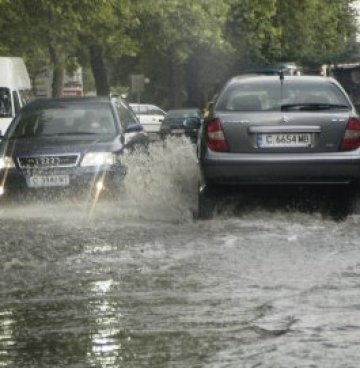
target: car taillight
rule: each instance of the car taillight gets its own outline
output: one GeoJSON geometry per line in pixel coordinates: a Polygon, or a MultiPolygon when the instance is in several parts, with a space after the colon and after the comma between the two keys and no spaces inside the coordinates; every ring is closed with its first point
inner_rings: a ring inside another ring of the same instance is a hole
{"type": "Polygon", "coordinates": [[[340,149],[341,151],[345,151],[354,150],[360,147],[360,121],[358,118],[352,117],[348,120],[347,124],[343,139],[342,140],[340,145],[340,149]]]}
{"type": "Polygon", "coordinates": [[[221,152],[227,152],[229,151],[229,147],[228,143],[225,138],[221,122],[219,118],[214,118],[214,119],[210,121],[207,125],[206,130],[206,140],[208,148],[212,150],[212,151],[221,152]]]}

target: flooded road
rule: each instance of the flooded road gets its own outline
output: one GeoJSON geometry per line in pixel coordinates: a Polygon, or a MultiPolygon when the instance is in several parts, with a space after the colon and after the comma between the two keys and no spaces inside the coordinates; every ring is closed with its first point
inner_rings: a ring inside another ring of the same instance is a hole
{"type": "Polygon", "coordinates": [[[360,238],[360,216],[351,216],[339,223],[315,213],[301,213],[280,208],[274,211],[255,207],[235,217],[226,212],[210,221],[194,221],[192,214],[196,206],[196,163],[192,146],[184,141],[173,141],[165,148],[156,146],[149,156],[138,155],[129,159],[131,167],[124,190],[116,200],[104,200],[94,207],[85,202],[17,203],[0,209],[0,367],[102,367],[185,367],[218,368],[259,367],[357,367],[360,359],[360,238]]]}

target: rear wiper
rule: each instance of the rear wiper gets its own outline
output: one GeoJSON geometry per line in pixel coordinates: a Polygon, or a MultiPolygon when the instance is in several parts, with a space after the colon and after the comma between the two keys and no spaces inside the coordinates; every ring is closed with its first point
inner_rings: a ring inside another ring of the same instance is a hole
{"type": "Polygon", "coordinates": [[[11,137],[10,138],[10,139],[25,138],[32,138],[30,139],[37,138],[41,138],[52,137],[63,136],[82,135],[96,135],[100,133],[88,132],[66,132],[68,133],[62,132],[64,133],[45,134],[37,135],[15,135],[11,137]]]}
{"type": "Polygon", "coordinates": [[[287,104],[281,105],[281,109],[282,111],[287,110],[319,110],[338,109],[348,109],[351,107],[350,106],[342,104],[321,103],[295,103],[293,104],[287,104]]]}
{"type": "Polygon", "coordinates": [[[75,135],[96,135],[101,133],[89,132],[81,131],[83,132],[62,132],[51,134],[44,134],[41,136],[48,136],[46,137],[53,136],[65,136],[70,135],[68,136],[75,135]]]}

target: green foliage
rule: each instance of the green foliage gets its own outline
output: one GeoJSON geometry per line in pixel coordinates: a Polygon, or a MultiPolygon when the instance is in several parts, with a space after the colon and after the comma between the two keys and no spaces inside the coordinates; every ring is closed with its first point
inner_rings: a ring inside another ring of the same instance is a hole
{"type": "Polygon", "coordinates": [[[173,58],[180,63],[186,61],[193,50],[202,45],[207,45],[214,49],[221,49],[228,45],[224,37],[223,31],[223,27],[226,20],[228,9],[227,1],[209,0],[148,0],[149,7],[138,15],[141,23],[137,36],[141,41],[142,47],[154,49],[158,54],[167,55],[170,53],[173,58]]]}
{"type": "Polygon", "coordinates": [[[208,99],[223,81],[232,74],[255,64],[270,64],[280,61],[311,62],[318,63],[344,60],[356,51],[356,27],[353,0],[149,0],[0,0],[1,23],[0,55],[16,55],[25,57],[31,69],[36,69],[37,60],[51,60],[54,66],[72,68],[74,57],[85,67],[89,66],[89,48],[93,46],[99,47],[109,72],[111,85],[129,86],[130,75],[137,73],[145,74],[151,81],[146,87],[145,95],[149,100],[160,101],[170,105],[177,96],[170,96],[175,90],[190,102],[208,99]],[[197,100],[191,95],[198,94],[197,100]]]}
{"type": "Polygon", "coordinates": [[[354,45],[356,30],[354,15],[354,11],[350,6],[351,2],[342,0],[330,0],[325,2],[321,0],[304,0],[300,2],[293,0],[282,1],[282,6],[279,10],[277,19],[282,28],[281,41],[283,55],[291,59],[316,61],[320,62],[335,61],[343,55],[350,51],[354,45]]]}
{"type": "Polygon", "coordinates": [[[230,39],[237,51],[237,58],[238,62],[245,65],[253,63],[266,63],[278,58],[281,52],[280,39],[281,30],[279,25],[275,22],[275,18],[278,4],[277,0],[245,0],[241,1],[232,1],[230,15],[227,26],[230,39]]]}
{"type": "Polygon", "coordinates": [[[285,60],[323,62],[331,60],[336,60],[353,49],[355,40],[356,29],[354,11],[351,5],[353,0],[270,0],[245,0],[241,1],[232,0],[232,9],[228,24],[228,34],[238,51],[238,59],[244,66],[253,63],[272,63],[285,60]]]}

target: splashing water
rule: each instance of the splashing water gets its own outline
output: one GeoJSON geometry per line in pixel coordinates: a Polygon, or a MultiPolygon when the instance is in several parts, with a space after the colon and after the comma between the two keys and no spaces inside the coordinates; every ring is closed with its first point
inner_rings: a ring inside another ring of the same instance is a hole
{"type": "Polygon", "coordinates": [[[165,142],[153,142],[146,153],[140,151],[124,156],[123,161],[129,169],[123,184],[119,191],[110,197],[101,200],[94,206],[85,199],[56,199],[14,203],[0,207],[0,218],[14,218],[21,219],[42,218],[70,223],[93,219],[101,219],[105,221],[113,218],[137,220],[141,218],[152,221],[161,221],[182,222],[192,220],[192,215],[196,201],[197,169],[195,147],[185,138],[168,138],[165,142]]]}
{"type": "Polygon", "coordinates": [[[197,168],[195,151],[195,147],[185,138],[168,138],[164,144],[156,144],[151,146],[148,154],[140,153],[126,157],[126,163],[129,169],[125,184],[125,189],[128,208],[147,218],[158,219],[177,219],[182,220],[190,218],[196,202],[197,168]]]}

